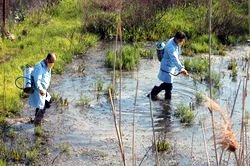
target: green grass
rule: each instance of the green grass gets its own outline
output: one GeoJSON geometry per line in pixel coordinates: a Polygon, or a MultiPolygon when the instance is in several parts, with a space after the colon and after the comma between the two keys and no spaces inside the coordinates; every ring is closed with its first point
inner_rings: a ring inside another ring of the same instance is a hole
{"type": "Polygon", "coordinates": [[[35,161],[38,157],[38,155],[39,153],[37,149],[33,149],[31,150],[26,152],[26,158],[30,161],[28,162],[34,163],[35,161]]]}
{"type": "Polygon", "coordinates": [[[232,81],[236,81],[238,73],[237,67],[237,63],[235,59],[231,59],[231,60],[228,65],[228,70],[231,70],[231,73],[232,81]]]}
{"type": "MultiPolygon", "coordinates": [[[[115,68],[118,69],[121,67],[122,69],[130,71],[136,69],[136,68],[140,61],[140,54],[139,49],[135,46],[125,45],[122,49],[120,53],[119,50],[116,56],[116,61],[115,68]]],[[[107,51],[106,56],[105,62],[107,66],[112,68],[114,67],[113,63],[114,64],[115,55],[114,51],[110,49],[110,50],[107,51]]]]}
{"type": "Polygon", "coordinates": [[[7,116],[11,113],[16,113],[21,109],[22,105],[21,101],[22,91],[16,88],[14,82],[17,77],[23,75],[22,67],[26,64],[34,65],[42,59],[45,58],[48,52],[55,52],[57,56],[57,61],[53,69],[53,73],[62,74],[64,71],[64,64],[71,63],[73,55],[85,53],[89,47],[94,45],[98,39],[98,36],[82,32],[83,25],[80,5],[78,0],[66,0],[64,1],[60,1],[60,5],[45,10],[29,12],[24,21],[18,24],[12,23],[8,23],[11,32],[16,36],[16,40],[12,41],[5,39],[0,40],[1,45],[0,48],[0,66],[1,70],[0,75],[0,99],[2,99],[0,105],[0,116],[7,116]]]}
{"type": "Polygon", "coordinates": [[[205,99],[204,98],[203,94],[200,92],[196,92],[195,95],[196,103],[199,105],[203,103],[205,99]]]}
{"type": "Polygon", "coordinates": [[[104,84],[102,80],[100,79],[98,79],[96,83],[96,88],[97,92],[101,92],[103,89],[103,84],[104,84]]]}
{"type": "Polygon", "coordinates": [[[35,136],[42,137],[44,135],[44,131],[40,126],[36,126],[34,129],[34,132],[35,136]]]}
{"type": "Polygon", "coordinates": [[[180,122],[189,125],[192,123],[195,117],[194,112],[191,110],[190,110],[189,106],[185,106],[184,104],[179,104],[178,103],[177,108],[175,115],[176,117],[180,118],[180,122]]]}
{"type": "Polygon", "coordinates": [[[16,164],[23,164],[27,162],[27,160],[30,164],[33,163],[33,165],[35,161],[38,157],[42,147],[40,146],[42,141],[45,139],[41,137],[37,137],[36,141],[34,142],[27,133],[22,133],[22,137],[21,135],[19,135],[12,133],[16,131],[12,128],[11,127],[9,131],[5,131],[5,134],[9,136],[10,140],[6,137],[3,140],[1,137],[0,144],[0,166],[7,165],[11,163],[15,165],[16,164]]]}
{"type": "Polygon", "coordinates": [[[157,142],[157,146],[156,144],[158,152],[167,152],[170,148],[170,143],[165,140],[160,140],[157,142]]]}
{"type": "MultiPolygon", "coordinates": [[[[194,58],[187,58],[184,60],[184,64],[185,68],[188,72],[192,73],[192,78],[195,80],[206,81],[206,83],[209,83],[209,63],[208,58],[200,57],[196,57],[194,58]]],[[[220,73],[218,73],[212,70],[211,73],[211,82],[213,87],[217,89],[219,89],[222,85],[220,73]]]]}
{"type": "Polygon", "coordinates": [[[90,98],[82,93],[81,93],[79,101],[75,104],[78,106],[89,106],[89,104],[91,100],[90,98]]]}
{"type": "Polygon", "coordinates": [[[0,159],[0,166],[7,166],[7,164],[6,160],[4,160],[0,159]]]}

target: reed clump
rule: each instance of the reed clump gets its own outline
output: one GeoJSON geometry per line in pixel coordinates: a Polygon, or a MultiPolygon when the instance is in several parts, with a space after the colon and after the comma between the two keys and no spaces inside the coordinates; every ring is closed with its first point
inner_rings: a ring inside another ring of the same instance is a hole
{"type": "Polygon", "coordinates": [[[204,98],[201,92],[196,92],[195,94],[196,104],[199,105],[203,103],[204,102],[204,98]]]}
{"type": "Polygon", "coordinates": [[[192,123],[195,117],[195,115],[193,111],[191,110],[189,106],[185,106],[185,105],[181,103],[182,104],[178,104],[177,107],[177,109],[175,115],[176,117],[180,118],[180,122],[189,125],[192,123]]]}
{"type": "Polygon", "coordinates": [[[164,140],[160,140],[157,142],[157,146],[156,144],[158,152],[167,152],[168,151],[170,147],[170,143],[168,141],[164,140]]]}
{"type": "Polygon", "coordinates": [[[125,70],[130,71],[136,69],[136,68],[140,61],[140,54],[139,49],[135,46],[125,45],[120,52],[116,52],[119,53],[116,55],[113,50],[108,50],[106,54],[106,57],[105,62],[107,66],[108,67],[113,68],[114,66],[114,59],[116,58],[115,70],[116,69],[120,69],[120,67],[125,70]]]}
{"type": "Polygon", "coordinates": [[[215,133],[216,139],[216,143],[221,146],[222,149],[232,152],[234,152],[239,148],[239,144],[236,138],[234,131],[233,132],[231,121],[226,111],[219,106],[215,101],[206,96],[204,96],[206,100],[205,106],[207,106],[210,111],[217,112],[222,117],[223,121],[223,123],[219,123],[222,125],[217,129],[216,135],[215,133]]]}

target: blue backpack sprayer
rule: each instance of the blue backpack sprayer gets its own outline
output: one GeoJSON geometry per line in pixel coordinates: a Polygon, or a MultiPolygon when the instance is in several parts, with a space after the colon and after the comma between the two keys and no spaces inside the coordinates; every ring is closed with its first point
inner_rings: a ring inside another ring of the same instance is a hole
{"type": "Polygon", "coordinates": [[[160,41],[156,43],[156,48],[158,60],[161,61],[164,53],[165,42],[160,41]]]}

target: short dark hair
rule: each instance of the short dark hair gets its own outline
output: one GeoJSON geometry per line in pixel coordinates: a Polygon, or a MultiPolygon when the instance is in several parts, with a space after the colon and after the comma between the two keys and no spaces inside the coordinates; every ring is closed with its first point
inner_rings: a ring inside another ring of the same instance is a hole
{"type": "Polygon", "coordinates": [[[55,59],[55,54],[53,53],[48,53],[47,57],[46,58],[47,60],[53,63],[54,63],[55,59]]]}
{"type": "Polygon", "coordinates": [[[177,32],[174,37],[174,38],[178,40],[179,39],[186,39],[186,36],[184,32],[177,32]]]}

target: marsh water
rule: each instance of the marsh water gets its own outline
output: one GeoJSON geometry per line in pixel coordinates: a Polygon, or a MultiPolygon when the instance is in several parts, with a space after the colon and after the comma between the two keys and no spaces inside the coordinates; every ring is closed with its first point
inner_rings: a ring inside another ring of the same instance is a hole
{"type": "MultiPolygon", "coordinates": [[[[171,102],[167,102],[163,100],[155,101],[150,102],[146,96],[154,85],[158,85],[161,83],[157,78],[159,67],[159,63],[156,57],[153,59],[141,59],[138,70],[129,72],[123,71],[121,77],[121,128],[124,147],[125,157],[127,165],[132,165],[132,147],[133,125],[133,118],[134,116],[136,165],[154,165],[156,160],[154,151],[152,147],[153,137],[153,129],[154,127],[156,140],[166,140],[170,145],[168,152],[159,152],[160,165],[207,165],[207,160],[210,160],[210,165],[215,165],[215,156],[213,144],[210,115],[208,109],[203,105],[195,105],[195,94],[200,91],[205,95],[209,95],[209,89],[206,83],[194,82],[191,76],[184,76],[180,75],[174,78],[173,94],[171,102]],[[178,104],[192,105],[195,116],[194,122],[188,126],[181,123],[179,119],[174,116],[178,104]],[[153,128],[151,118],[150,107],[153,113],[153,128]],[[138,82],[137,97],[136,92],[137,81],[138,82]]],[[[56,106],[55,104],[47,111],[42,127],[48,134],[47,142],[48,146],[48,155],[38,161],[40,165],[123,165],[122,162],[109,98],[106,90],[112,83],[113,71],[105,67],[104,59],[107,49],[114,49],[114,43],[105,43],[99,42],[97,46],[92,48],[83,56],[76,56],[71,64],[67,65],[63,75],[53,75],[50,92],[56,94],[69,102],[68,106],[56,106]],[[102,84],[102,89],[100,92],[96,91],[98,82],[102,84]],[[86,100],[86,106],[78,104],[86,100]]],[[[212,67],[216,72],[221,73],[221,78],[222,86],[217,93],[216,102],[224,109],[230,113],[233,106],[234,100],[240,80],[245,78],[246,71],[243,71],[244,62],[242,58],[250,55],[250,50],[249,46],[238,46],[227,52],[226,57],[216,56],[212,56],[212,67]],[[236,81],[232,81],[231,72],[227,68],[229,61],[233,58],[237,59],[238,69],[238,76],[236,81]]],[[[238,140],[241,122],[242,102],[242,85],[241,83],[233,115],[232,124],[238,140]]],[[[22,115],[28,117],[34,114],[33,110],[27,105],[27,101],[24,101],[25,107],[22,115]]],[[[33,124],[26,124],[21,126],[20,130],[30,133],[34,132],[33,124]]],[[[117,120],[119,120],[119,93],[115,99],[117,120]]],[[[223,122],[221,117],[215,113],[216,125],[220,126],[223,122]]],[[[234,157],[230,158],[229,165],[235,165],[234,157]]],[[[246,110],[249,111],[250,105],[248,101],[246,104],[246,110]]],[[[147,47],[152,47],[155,45],[151,43],[147,47]]],[[[116,82],[119,87],[119,77],[116,82]]],[[[163,98],[163,91],[159,96],[163,98]]],[[[248,83],[248,95],[250,88],[248,83]]],[[[249,101],[249,95],[245,100],[249,101]]]]}

